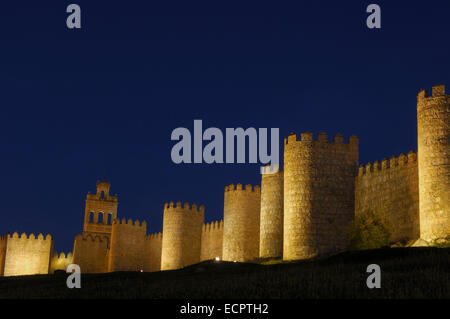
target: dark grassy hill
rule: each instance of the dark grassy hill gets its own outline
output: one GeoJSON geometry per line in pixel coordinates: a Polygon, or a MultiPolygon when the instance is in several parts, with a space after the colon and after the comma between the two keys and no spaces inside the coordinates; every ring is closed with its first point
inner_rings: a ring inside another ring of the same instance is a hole
{"type": "Polygon", "coordinates": [[[285,263],[260,264],[217,262],[206,262],[191,266],[181,270],[152,273],[121,272],[105,274],[86,274],[81,277],[82,289],[67,289],[66,284],[67,273],[47,275],[0,278],[0,298],[187,298],[191,299],[202,298],[228,298],[233,299],[250,298],[450,298],[450,248],[391,248],[367,251],[348,252],[322,259],[285,263]],[[368,289],[366,285],[366,267],[371,263],[380,264],[382,272],[381,289],[368,289]]]}

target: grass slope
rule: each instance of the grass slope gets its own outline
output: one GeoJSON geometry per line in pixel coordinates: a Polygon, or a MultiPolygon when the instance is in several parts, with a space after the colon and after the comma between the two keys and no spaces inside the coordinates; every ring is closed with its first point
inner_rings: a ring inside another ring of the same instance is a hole
{"type": "Polygon", "coordinates": [[[322,259],[284,263],[268,262],[261,264],[217,262],[205,262],[179,270],[151,273],[122,272],[103,274],[86,274],[81,277],[82,289],[67,289],[66,284],[67,273],[44,275],[0,278],[0,298],[181,298],[185,299],[208,298],[226,298],[234,299],[247,298],[416,298],[450,298],[450,248],[392,248],[365,251],[349,252],[322,259]],[[381,289],[368,289],[366,285],[367,274],[365,269],[371,263],[380,264],[382,272],[381,289]]]}

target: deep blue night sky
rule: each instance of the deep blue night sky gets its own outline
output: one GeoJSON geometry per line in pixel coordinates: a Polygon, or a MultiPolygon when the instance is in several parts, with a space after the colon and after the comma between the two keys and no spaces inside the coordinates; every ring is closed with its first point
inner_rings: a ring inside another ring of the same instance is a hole
{"type": "Polygon", "coordinates": [[[360,137],[360,161],[364,163],[416,149],[416,96],[419,90],[437,84],[450,84],[450,1],[374,1],[382,7],[382,30],[370,30],[365,26],[367,1],[296,1],[282,4],[278,1],[267,2],[193,1],[10,1],[2,3],[0,16],[0,153],[0,232],[52,233],[57,251],[71,251],[74,236],[81,232],[86,192],[95,192],[95,184],[105,173],[113,194],[119,194],[119,216],[148,221],[150,233],[162,230],[162,210],[164,202],[175,201],[205,204],[206,221],[222,218],[224,186],[231,183],[260,184],[259,165],[218,164],[176,165],[171,162],[170,151],[174,143],[169,139],[172,130],[180,126],[192,129],[194,119],[202,119],[204,127],[279,127],[281,138],[293,131],[325,131],[331,136],[339,132],[347,138],[353,133],[360,137]],[[66,26],[66,5],[78,3],[82,10],[82,30],[69,30],[66,26]]]}

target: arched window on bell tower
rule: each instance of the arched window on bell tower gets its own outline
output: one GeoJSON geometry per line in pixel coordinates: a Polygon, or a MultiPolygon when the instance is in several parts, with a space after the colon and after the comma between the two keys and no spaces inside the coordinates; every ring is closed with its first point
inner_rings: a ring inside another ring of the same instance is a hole
{"type": "Polygon", "coordinates": [[[103,224],[103,220],[104,216],[103,212],[99,212],[98,215],[98,222],[99,224],[103,224]]]}

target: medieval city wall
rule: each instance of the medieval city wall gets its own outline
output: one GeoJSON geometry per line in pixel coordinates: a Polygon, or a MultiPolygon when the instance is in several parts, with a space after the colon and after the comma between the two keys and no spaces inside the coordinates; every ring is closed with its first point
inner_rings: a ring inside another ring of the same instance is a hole
{"type": "Polygon", "coordinates": [[[24,232],[19,236],[17,232],[10,236],[6,236],[6,254],[4,258],[4,276],[30,275],[37,274],[48,274],[49,270],[50,260],[53,249],[53,240],[50,234],[45,237],[40,233],[36,238],[34,234],[27,236],[24,232]]]}
{"type": "Polygon", "coordinates": [[[326,133],[319,133],[317,140],[313,140],[312,133],[302,133],[299,141],[296,134],[292,134],[285,139],[284,162],[284,237],[283,258],[287,260],[309,258],[321,254],[341,251],[346,249],[345,232],[354,217],[354,180],[357,174],[358,156],[358,140],[357,136],[351,136],[348,143],[344,143],[344,138],[339,133],[335,136],[333,142],[329,142],[326,133]]]}
{"type": "Polygon", "coordinates": [[[164,205],[163,232],[162,247],[161,266],[161,270],[178,269],[200,262],[202,229],[204,218],[204,208],[202,205],[198,210],[195,204],[190,207],[189,202],[182,205],[180,201],[176,205],[172,202],[164,205]]]}
{"type": "Polygon", "coordinates": [[[282,256],[284,260],[303,259],[345,250],[347,229],[355,216],[370,210],[387,214],[391,228],[391,242],[397,242],[420,238],[419,243],[427,244],[450,236],[450,95],[446,95],[444,85],[433,86],[431,96],[423,89],[417,97],[418,151],[361,166],[358,171],[358,137],[351,136],[347,144],[339,133],[329,142],[326,133],[319,133],[316,141],[310,132],[302,133],[300,137],[293,133],[284,139],[284,170],[261,175],[261,187],[241,184],[226,186],[224,196],[224,220],[204,224],[204,207],[172,202],[164,205],[163,232],[146,236],[146,222],[117,220],[118,197],[109,195],[110,183],[97,181],[97,192],[86,196],[83,233],[75,237],[73,254],[53,253],[53,240],[51,236],[18,234],[0,236],[0,274],[5,276],[52,273],[57,270],[65,270],[70,263],[79,264],[82,273],[103,273],[109,271],[154,271],[176,269],[218,257],[223,260],[244,262],[258,258],[272,258],[282,256]],[[108,223],[108,214],[112,222],[108,223]]]}
{"type": "Polygon", "coordinates": [[[391,242],[405,242],[412,239],[418,239],[420,234],[419,225],[419,199],[418,176],[417,154],[411,150],[407,156],[403,154],[397,157],[392,157],[388,160],[384,159],[380,162],[369,163],[364,166],[360,166],[355,185],[355,215],[357,216],[369,210],[382,214],[387,214],[391,231],[391,242]]]}
{"type": "Polygon", "coordinates": [[[144,220],[141,224],[137,219],[134,223],[130,218],[127,222],[124,217],[122,220],[115,219],[112,224],[112,228],[108,264],[108,272],[119,271],[143,271],[144,267],[144,251],[146,232],[146,223],[144,220]]]}
{"type": "Polygon", "coordinates": [[[253,190],[252,185],[248,184],[243,189],[242,184],[231,185],[225,187],[224,200],[224,215],[223,238],[223,260],[228,261],[237,261],[241,262],[255,259],[259,257],[260,221],[260,214],[261,194],[260,187],[255,185],[253,190]]]}
{"type": "Polygon", "coordinates": [[[420,219],[420,238],[430,243],[436,240],[450,237],[450,95],[446,95],[444,85],[433,86],[431,95],[430,97],[424,89],[417,96],[418,146],[419,191],[420,205],[419,211],[420,219]]]}
{"type": "Polygon", "coordinates": [[[144,271],[148,272],[161,271],[161,265],[162,243],[162,232],[157,233],[146,236],[144,246],[144,271]]]}
{"type": "Polygon", "coordinates": [[[284,191],[284,178],[283,171],[280,170],[274,173],[270,172],[268,167],[265,167],[266,173],[262,174],[261,183],[261,199],[260,222],[260,242],[259,257],[264,258],[282,257],[283,253],[283,232],[284,210],[284,191]]]}
{"type": "Polygon", "coordinates": [[[70,264],[73,264],[73,255],[70,251],[67,255],[63,252],[59,254],[55,252],[54,252],[51,259],[50,264],[50,273],[53,273],[58,270],[65,271],[70,264]]]}
{"type": "Polygon", "coordinates": [[[204,224],[202,228],[201,250],[201,254],[200,261],[211,260],[217,258],[222,259],[223,239],[223,220],[204,224]]]}
{"type": "Polygon", "coordinates": [[[76,236],[74,241],[73,258],[73,263],[79,265],[82,273],[102,273],[107,272],[109,243],[110,239],[108,236],[89,233],[85,232],[76,236]]]}

